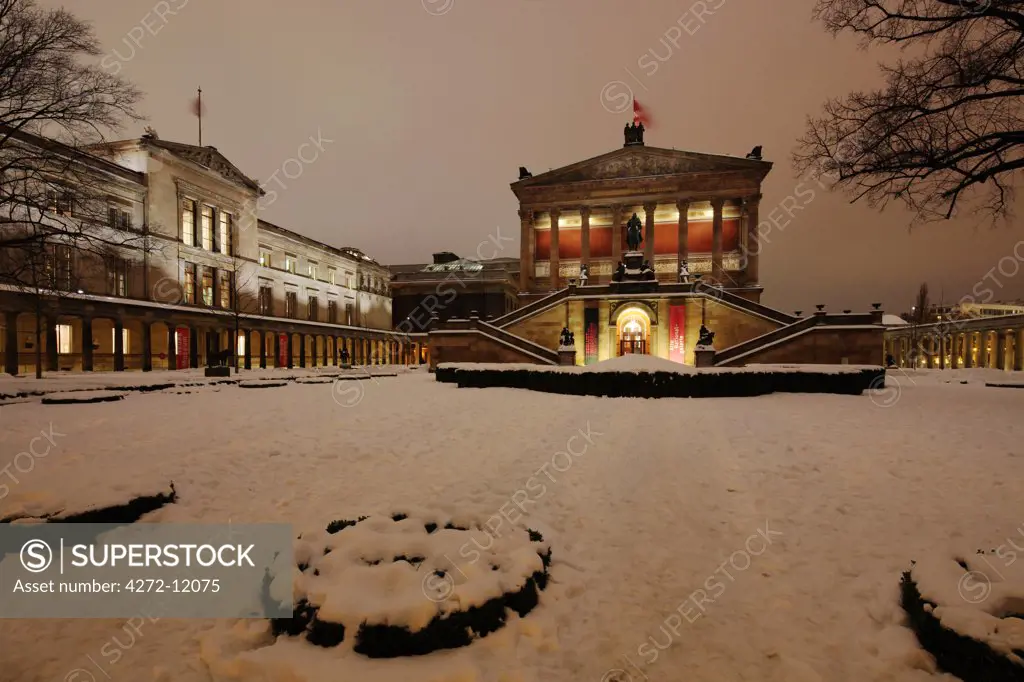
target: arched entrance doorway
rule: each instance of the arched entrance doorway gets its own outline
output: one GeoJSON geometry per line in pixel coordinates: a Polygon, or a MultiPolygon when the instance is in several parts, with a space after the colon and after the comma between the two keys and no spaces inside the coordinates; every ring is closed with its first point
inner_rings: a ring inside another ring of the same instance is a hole
{"type": "Polygon", "coordinates": [[[650,350],[650,316],[640,308],[630,308],[621,312],[617,318],[617,355],[640,354],[648,354],[650,350]]]}

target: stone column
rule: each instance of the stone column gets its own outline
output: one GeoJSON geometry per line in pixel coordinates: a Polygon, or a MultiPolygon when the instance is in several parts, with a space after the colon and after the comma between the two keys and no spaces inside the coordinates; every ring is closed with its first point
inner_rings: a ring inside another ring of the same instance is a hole
{"type": "Polygon", "coordinates": [[[293,355],[294,338],[293,340],[294,334],[289,331],[286,338],[286,342],[287,362],[286,367],[291,370],[294,366],[293,355]]]}
{"type": "Polygon", "coordinates": [[[1019,371],[1024,371],[1024,328],[1016,330],[1015,335],[1014,370],[1019,371]]]}
{"type": "Polygon", "coordinates": [[[986,330],[979,333],[979,359],[978,366],[982,368],[989,368],[989,352],[988,348],[989,338],[989,331],[986,330]]]}
{"type": "Polygon", "coordinates": [[[251,330],[247,329],[241,329],[244,339],[244,353],[243,357],[244,365],[244,369],[249,370],[251,369],[252,360],[251,345],[251,330]]]}
{"type": "Polygon", "coordinates": [[[678,226],[677,260],[676,275],[678,275],[681,264],[688,261],[688,214],[690,201],[681,199],[676,201],[676,206],[679,213],[678,226]]]}
{"type": "Polygon", "coordinates": [[[46,368],[49,371],[58,371],[59,367],[58,358],[57,317],[53,316],[44,318],[45,325],[45,344],[46,352],[45,356],[46,368]]]}
{"type": "Polygon", "coordinates": [[[947,337],[944,331],[940,334],[939,345],[939,369],[946,369],[946,355],[948,350],[947,337]]]}
{"type": "Polygon", "coordinates": [[[723,213],[724,200],[720,198],[714,198],[710,201],[713,211],[712,261],[712,278],[715,283],[722,283],[724,279],[723,264],[723,213]]]}
{"type": "Polygon", "coordinates": [[[256,334],[259,341],[259,367],[262,369],[266,369],[267,365],[266,350],[266,332],[262,331],[257,331],[256,334]]]}
{"type": "Polygon", "coordinates": [[[530,209],[520,209],[519,214],[521,221],[520,291],[525,292],[530,290],[535,268],[535,249],[534,212],[530,209]]]}
{"type": "Polygon", "coordinates": [[[959,359],[962,340],[962,335],[954,333],[952,336],[952,348],[950,360],[950,367],[953,369],[958,369],[960,365],[960,361],[959,359]]]}
{"type": "Polygon", "coordinates": [[[613,270],[622,259],[622,227],[623,207],[616,205],[611,207],[612,219],[611,227],[612,233],[612,266],[613,270]]]}
{"type": "Polygon", "coordinates": [[[964,336],[964,360],[963,364],[964,368],[972,368],[974,365],[973,354],[975,346],[974,343],[974,332],[967,332],[964,336]]]}
{"type": "Polygon", "coordinates": [[[306,364],[306,334],[299,334],[299,368],[305,368],[306,364]]]}
{"type": "Polygon", "coordinates": [[[550,286],[552,290],[556,290],[560,289],[559,265],[559,231],[560,209],[552,209],[550,212],[550,254],[549,258],[550,270],[550,286]]]}
{"type": "Polygon", "coordinates": [[[653,270],[655,266],[655,253],[654,249],[655,233],[655,214],[657,203],[644,203],[643,207],[645,214],[644,245],[644,256],[653,270]]]}
{"type": "Polygon", "coordinates": [[[17,331],[17,325],[18,313],[14,311],[5,311],[5,372],[11,375],[17,375],[19,367],[19,351],[17,331]]]}
{"type": "Polygon", "coordinates": [[[81,321],[82,338],[81,342],[82,346],[82,370],[91,372],[94,368],[94,353],[93,346],[94,342],[91,318],[83,317],[81,321]]]}
{"type": "Polygon", "coordinates": [[[996,348],[996,362],[995,367],[1002,370],[1006,369],[1007,334],[1006,329],[997,331],[996,348]]]}
{"type": "Polygon", "coordinates": [[[119,319],[114,320],[114,367],[115,371],[124,371],[125,367],[125,363],[123,339],[123,322],[119,319]]]}
{"type": "Polygon", "coordinates": [[[581,217],[581,265],[585,265],[589,267],[590,261],[590,227],[591,207],[585,206],[580,209],[581,217]]]}
{"type": "Polygon", "coordinates": [[[176,332],[177,330],[176,325],[172,322],[166,321],[167,329],[167,370],[177,370],[177,350],[176,346],[177,338],[176,332]]]}
{"type": "Polygon", "coordinates": [[[147,372],[152,370],[152,351],[151,326],[147,319],[142,322],[142,371],[147,372]]]}
{"type": "Polygon", "coordinates": [[[322,358],[322,365],[326,367],[330,364],[328,355],[329,351],[329,345],[330,337],[326,336],[323,337],[322,358]]]}
{"type": "Polygon", "coordinates": [[[746,282],[753,285],[759,283],[759,258],[761,247],[758,230],[759,218],[759,205],[761,197],[759,196],[749,197],[744,202],[745,209],[746,269],[746,282]]]}

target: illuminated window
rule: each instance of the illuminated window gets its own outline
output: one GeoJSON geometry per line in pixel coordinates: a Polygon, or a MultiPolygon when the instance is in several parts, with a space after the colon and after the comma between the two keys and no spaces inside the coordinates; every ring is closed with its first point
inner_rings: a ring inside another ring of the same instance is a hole
{"type": "Polygon", "coordinates": [[[185,272],[184,295],[186,303],[195,303],[196,299],[195,295],[196,291],[196,265],[191,263],[185,263],[185,272]]]}
{"type": "Polygon", "coordinates": [[[220,307],[228,309],[232,307],[232,286],[233,280],[231,272],[220,272],[219,291],[220,307]]]}
{"type": "MultiPolygon", "coordinates": [[[[122,349],[124,353],[129,353],[129,330],[122,328],[122,349]]],[[[112,349],[116,348],[116,329],[112,329],[112,338],[111,336],[112,349]]]]}
{"type": "Polygon", "coordinates": [[[204,266],[202,277],[202,295],[203,303],[208,306],[212,306],[214,301],[214,278],[212,269],[204,266]]]}
{"type": "Polygon", "coordinates": [[[259,313],[263,315],[272,315],[272,285],[269,281],[263,280],[259,284],[259,313]]]}
{"type": "Polygon", "coordinates": [[[222,254],[232,255],[232,218],[231,214],[222,211],[219,215],[219,247],[222,254]]]}
{"type": "Polygon", "coordinates": [[[182,231],[183,241],[186,245],[195,246],[195,241],[196,229],[195,202],[189,198],[182,201],[182,231]]]}
{"type": "Polygon", "coordinates": [[[260,251],[259,262],[261,266],[270,268],[272,264],[271,257],[271,250],[261,247],[260,251]]]}
{"type": "Polygon", "coordinates": [[[317,321],[318,317],[318,296],[316,292],[307,292],[307,319],[311,321],[317,321]]]}
{"type": "Polygon", "coordinates": [[[337,272],[335,268],[328,268],[328,278],[331,285],[336,285],[336,280],[337,272]]]}
{"type": "Polygon", "coordinates": [[[201,226],[202,248],[213,252],[214,226],[214,208],[210,206],[204,205],[201,211],[201,226]]]}
{"type": "Polygon", "coordinates": [[[315,280],[317,277],[317,263],[313,262],[309,262],[307,266],[307,273],[309,277],[315,280]]]}
{"type": "Polygon", "coordinates": [[[71,325],[65,324],[57,324],[57,348],[59,354],[71,354],[71,339],[72,329],[71,325]]]}
{"type": "Polygon", "coordinates": [[[295,255],[286,253],[285,256],[285,270],[290,273],[294,274],[296,270],[297,257],[295,255]]]}
{"type": "Polygon", "coordinates": [[[285,296],[285,317],[290,318],[295,318],[297,314],[297,291],[286,291],[285,296]]]}

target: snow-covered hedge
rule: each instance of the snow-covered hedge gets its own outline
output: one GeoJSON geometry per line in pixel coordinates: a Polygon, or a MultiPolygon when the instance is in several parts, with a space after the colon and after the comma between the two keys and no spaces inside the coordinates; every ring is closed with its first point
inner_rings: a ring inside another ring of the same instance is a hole
{"type": "Polygon", "coordinates": [[[775,392],[824,393],[859,395],[872,386],[883,385],[885,370],[880,367],[839,368],[831,367],[812,368],[756,367],[683,372],[673,371],[583,371],[578,368],[560,371],[539,366],[527,367],[512,365],[506,368],[499,365],[440,365],[435,374],[437,381],[457,384],[461,388],[487,388],[494,387],[517,388],[560,394],[613,397],[660,398],[673,397],[738,397],[763,395],[775,392]]]}
{"type": "Polygon", "coordinates": [[[310,644],[333,648],[349,640],[354,651],[373,659],[424,655],[437,650],[459,648],[502,628],[512,613],[524,617],[539,604],[539,592],[547,587],[551,551],[539,532],[520,528],[494,535],[478,523],[459,524],[397,514],[391,517],[378,516],[332,522],[325,529],[299,535],[295,557],[299,569],[294,575],[274,577],[267,585],[267,599],[290,587],[295,605],[292,618],[272,619],[270,628],[274,636],[304,637],[310,644]]]}
{"type": "Polygon", "coordinates": [[[1012,560],[1006,561],[1007,556],[980,552],[975,555],[961,559],[947,558],[931,559],[917,563],[903,575],[901,583],[901,602],[921,646],[934,657],[939,667],[967,682],[1019,682],[1024,679],[1024,570],[1012,560]]]}

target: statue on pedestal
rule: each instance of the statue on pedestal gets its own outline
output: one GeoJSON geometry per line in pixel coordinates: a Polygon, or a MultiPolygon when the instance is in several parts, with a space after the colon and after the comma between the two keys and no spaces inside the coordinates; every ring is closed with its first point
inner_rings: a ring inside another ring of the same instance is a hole
{"type": "Polygon", "coordinates": [[[588,282],[589,276],[589,267],[585,264],[581,264],[580,269],[579,278],[580,282],[580,286],[586,286],[588,282]]]}
{"type": "Polygon", "coordinates": [[[566,327],[563,328],[560,334],[560,342],[559,340],[560,349],[574,348],[574,334],[566,327]]]}
{"type": "Polygon", "coordinates": [[[656,279],[655,272],[652,267],[649,260],[644,260],[641,269],[641,279],[647,281],[651,281],[656,279]]]}
{"type": "Polygon", "coordinates": [[[679,277],[679,283],[688,283],[690,278],[687,262],[685,260],[680,262],[679,277]]]}
{"type": "Polygon", "coordinates": [[[697,347],[703,347],[712,348],[715,333],[708,330],[706,326],[702,324],[699,331],[699,337],[697,343],[697,347]]]}
{"type": "Polygon", "coordinates": [[[619,261],[613,274],[612,279],[615,282],[622,282],[625,276],[625,265],[620,261],[619,261]]]}
{"type": "Polygon", "coordinates": [[[642,224],[638,214],[633,213],[626,226],[626,234],[627,246],[630,251],[638,251],[643,241],[642,228],[642,224]]]}

